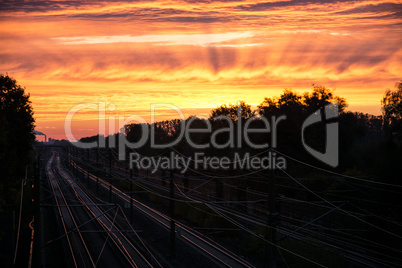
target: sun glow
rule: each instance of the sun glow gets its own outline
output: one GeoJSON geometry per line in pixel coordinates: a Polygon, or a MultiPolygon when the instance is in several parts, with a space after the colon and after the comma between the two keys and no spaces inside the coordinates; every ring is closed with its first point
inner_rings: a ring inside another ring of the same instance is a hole
{"type": "MultiPolygon", "coordinates": [[[[314,83],[336,89],[336,94],[347,99],[350,110],[380,114],[380,98],[386,88],[392,88],[395,82],[400,80],[402,65],[400,2],[366,1],[362,2],[294,1],[233,1],[189,3],[180,1],[143,1],[134,3],[116,2],[48,2],[44,4],[26,1],[22,3],[4,2],[0,14],[0,72],[9,74],[26,87],[31,96],[35,113],[37,129],[55,138],[64,138],[63,119],[70,108],[79,103],[103,101],[116,104],[116,114],[127,115],[138,114],[147,118],[151,103],[171,103],[184,109],[186,115],[209,114],[210,110],[221,104],[242,100],[256,107],[266,97],[279,96],[284,88],[291,88],[301,92],[308,91],[314,83]]],[[[78,136],[96,135],[97,123],[96,114],[88,112],[77,114],[77,121],[74,126],[78,136]]],[[[162,119],[175,117],[174,113],[166,112],[162,119]]]]}

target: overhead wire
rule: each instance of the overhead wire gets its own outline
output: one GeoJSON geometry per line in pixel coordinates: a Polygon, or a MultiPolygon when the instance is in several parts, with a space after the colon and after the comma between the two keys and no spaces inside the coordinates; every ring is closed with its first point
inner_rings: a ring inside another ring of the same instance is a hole
{"type": "MultiPolygon", "coordinates": [[[[272,245],[274,245],[274,243],[257,234],[248,228],[237,222],[226,215],[222,213],[217,209],[215,208],[210,204],[205,204],[209,207],[219,215],[223,218],[247,232],[260,239],[272,245]]],[[[327,267],[317,262],[310,259],[285,248],[281,246],[275,244],[276,247],[291,254],[309,262],[316,265],[320,267],[327,267]]]]}
{"type": "MultiPolygon", "coordinates": [[[[343,210],[344,209],[339,208],[339,211],[341,211],[350,216],[371,226],[377,229],[396,237],[400,239],[402,239],[402,236],[398,235],[380,227],[375,225],[371,223],[361,219],[347,211],[343,210]]],[[[337,206],[333,204],[329,201],[323,198],[319,195],[312,191],[304,185],[295,179],[283,169],[280,169],[281,171],[292,179],[298,184],[304,188],[312,194],[330,205],[333,207],[335,207],[337,206]]]]}
{"type": "Polygon", "coordinates": [[[356,180],[369,183],[381,185],[393,187],[402,188],[402,185],[393,184],[382,182],[368,180],[347,175],[328,170],[312,165],[296,159],[278,151],[274,149],[272,149],[272,150],[285,157],[303,165],[319,170],[324,172],[342,177],[354,180],[356,180]]]}
{"type": "MultiPolygon", "coordinates": [[[[327,170],[311,165],[290,157],[272,149],[274,151],[286,157],[299,163],[315,169],[348,179],[355,180],[363,182],[372,183],[385,186],[395,187],[402,187],[401,185],[397,185],[380,182],[376,181],[372,181],[364,179],[346,175],[327,170]]],[[[236,178],[247,180],[252,180],[252,178],[244,178],[247,176],[258,174],[263,170],[259,170],[244,174],[232,176],[214,176],[217,174],[209,174],[206,172],[199,172],[191,168],[190,167],[190,171],[191,171],[205,177],[214,178],[218,179],[226,186],[231,187],[235,189],[241,190],[241,188],[223,182],[219,179],[236,178]]],[[[302,188],[295,188],[297,189],[301,189],[318,197],[323,201],[328,204],[332,207],[336,206],[332,202],[327,200],[305,186],[285,171],[281,169],[282,172],[286,175],[285,177],[289,178],[299,186],[302,188]]],[[[348,211],[342,209],[338,210],[362,222],[396,237],[401,238],[401,236],[386,230],[362,219],[348,211]]],[[[216,211],[211,208],[211,204],[207,202],[201,201],[196,200],[184,193],[181,189],[190,189],[183,186],[180,186],[176,183],[174,183],[175,187],[180,191],[181,195],[195,203],[199,203],[207,205],[211,209],[216,212],[216,211]]],[[[359,190],[359,189],[350,184],[355,184],[352,180],[349,184],[344,181],[347,186],[356,189],[354,190],[359,190]]],[[[152,179],[160,180],[160,177],[150,175],[152,179]]],[[[371,201],[359,198],[355,198],[355,200],[367,201],[369,202],[371,201]]],[[[351,243],[361,243],[356,240],[350,240],[351,243]]],[[[313,202],[305,201],[307,203],[317,205],[319,204],[313,202]]],[[[161,197],[169,199],[169,197],[159,194],[161,197]]],[[[362,186],[369,188],[373,188],[366,185],[357,185],[362,186]]],[[[392,192],[391,190],[379,188],[382,190],[392,192]]],[[[327,194],[337,196],[341,196],[331,193],[325,193],[327,194]]],[[[153,193],[155,192],[148,188],[149,193],[153,193]]],[[[254,194],[259,194],[257,190],[254,194]]],[[[362,210],[368,214],[369,212],[362,210]]],[[[143,187],[137,184],[140,187],[144,189],[143,187]]],[[[185,158],[187,156],[181,155],[185,158]]],[[[115,159],[117,158],[112,154],[115,159]]],[[[114,177],[118,177],[115,174],[114,177]]],[[[285,187],[290,187],[288,186],[282,186],[285,187]]],[[[393,223],[395,222],[389,221],[393,223]]]]}

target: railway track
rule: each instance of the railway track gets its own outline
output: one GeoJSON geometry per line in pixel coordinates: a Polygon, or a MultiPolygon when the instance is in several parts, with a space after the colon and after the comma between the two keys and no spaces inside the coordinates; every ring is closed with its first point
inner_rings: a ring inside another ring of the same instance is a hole
{"type": "Polygon", "coordinates": [[[92,198],[74,181],[70,175],[61,165],[59,156],[57,152],[53,152],[46,166],[46,171],[58,214],[62,227],[63,233],[59,238],[64,240],[70,256],[71,266],[78,267],[110,267],[110,265],[117,267],[161,267],[158,261],[150,257],[146,258],[142,252],[147,251],[137,247],[131,239],[126,236],[120,228],[115,216],[111,217],[107,212],[112,210],[105,210],[103,204],[96,204],[92,198]],[[96,230],[85,231],[89,226],[96,230]],[[94,244],[104,245],[100,247],[93,246],[94,244]]]}
{"type": "Polygon", "coordinates": [[[53,154],[48,162],[46,167],[46,171],[48,175],[49,182],[54,198],[59,216],[67,242],[69,252],[71,253],[71,257],[72,263],[75,267],[95,267],[95,264],[87,246],[79,229],[77,223],[73,214],[68,204],[65,196],[56,177],[52,164],[55,158],[55,154],[53,154]],[[76,228],[77,232],[71,232],[69,231],[76,228]]]}
{"type": "MultiPolygon", "coordinates": [[[[200,252],[219,266],[226,267],[254,267],[253,265],[200,233],[181,223],[176,222],[176,236],[180,239],[200,252]],[[180,236],[177,231],[177,230],[180,230],[180,236]]],[[[170,224],[171,218],[164,214],[140,202],[134,198],[132,198],[128,195],[102,178],[97,177],[84,169],[72,161],[71,163],[72,167],[85,175],[94,182],[98,181],[100,187],[102,187],[107,190],[111,189],[114,196],[127,203],[133,202],[133,207],[138,211],[148,218],[159,224],[160,227],[168,231],[170,230],[170,224]]]]}

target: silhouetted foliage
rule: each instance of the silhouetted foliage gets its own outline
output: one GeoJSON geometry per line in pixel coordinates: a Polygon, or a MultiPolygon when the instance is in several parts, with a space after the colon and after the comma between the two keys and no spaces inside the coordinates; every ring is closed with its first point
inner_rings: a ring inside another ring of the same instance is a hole
{"type": "Polygon", "coordinates": [[[224,104],[218,107],[211,112],[210,118],[213,118],[221,116],[225,116],[235,121],[238,120],[238,116],[240,112],[242,119],[247,119],[255,115],[255,111],[251,111],[251,105],[246,104],[244,101],[240,101],[239,104],[233,105],[235,104],[230,104],[228,105],[224,104]]]}
{"type": "Polygon", "coordinates": [[[93,142],[97,142],[99,139],[99,135],[95,135],[95,136],[86,137],[82,137],[80,140],[80,142],[87,143],[93,142]]]}
{"type": "MultiPolygon", "coordinates": [[[[329,168],[308,153],[303,146],[301,134],[303,123],[307,117],[318,111],[322,111],[326,105],[337,102],[339,115],[336,119],[339,124],[339,165],[336,172],[374,176],[380,181],[394,181],[396,176],[395,170],[396,160],[400,159],[400,146],[385,141],[384,129],[390,129],[395,130],[400,120],[399,101],[401,84],[397,83],[398,92],[387,91],[383,100],[385,117],[388,118],[388,126],[383,128],[383,117],[360,113],[345,112],[347,104],[345,99],[335,95],[334,91],[323,86],[313,85],[311,92],[307,92],[300,94],[287,88],[279,97],[265,98],[254,112],[249,105],[244,102],[237,104],[221,105],[212,111],[209,119],[204,119],[192,116],[183,121],[178,119],[159,122],[151,124],[130,124],[125,126],[125,133],[128,140],[133,143],[138,142],[143,136],[143,128],[149,130],[145,145],[134,150],[144,155],[156,155],[165,153],[171,149],[156,149],[151,146],[151,134],[156,144],[166,144],[175,140],[180,135],[183,124],[192,129],[204,129],[206,132],[193,133],[189,134],[190,142],[184,136],[173,148],[186,156],[190,156],[197,152],[202,152],[206,155],[213,156],[233,156],[235,152],[257,154],[265,149],[258,149],[245,142],[244,136],[239,139],[236,137],[244,131],[245,123],[249,121],[248,128],[266,130],[266,126],[262,119],[264,117],[271,123],[282,116],[287,117],[277,123],[277,149],[294,157],[324,168],[329,168]],[[230,136],[229,126],[233,128],[233,137],[236,142],[236,146],[228,146],[230,136]],[[209,146],[212,135],[217,144],[226,145],[221,148],[209,146]],[[207,146],[195,149],[194,144],[207,146]],[[243,120],[238,120],[239,108],[243,120]],[[211,129],[207,132],[207,125],[211,125],[211,129]],[[390,163],[394,165],[393,169],[389,167],[390,163]],[[237,145],[240,139],[241,147],[237,145]]],[[[326,121],[320,121],[306,128],[304,137],[307,144],[319,151],[325,151],[326,135],[326,121]]],[[[271,131],[249,134],[249,140],[254,144],[271,144],[272,128],[271,131]]],[[[309,174],[300,169],[300,176],[309,176],[309,174]]],[[[331,184],[329,187],[339,187],[331,184]]]]}
{"type": "Polygon", "coordinates": [[[384,129],[386,130],[389,137],[394,133],[396,134],[398,139],[402,139],[402,81],[395,83],[396,90],[394,91],[387,89],[382,100],[381,100],[383,116],[384,120],[384,129]]]}
{"type": "Polygon", "coordinates": [[[331,103],[335,103],[335,101],[338,105],[338,109],[339,113],[342,113],[347,106],[346,100],[343,98],[338,96],[334,96],[333,92],[334,90],[329,89],[323,86],[321,86],[313,85],[313,89],[312,93],[304,93],[304,99],[303,101],[306,106],[308,109],[308,111],[313,112],[319,109],[323,108],[327,105],[331,103]]]}
{"type": "Polygon", "coordinates": [[[340,162],[340,166],[343,170],[352,169],[358,169],[367,171],[372,168],[372,163],[373,159],[371,157],[376,146],[383,139],[382,122],[382,116],[376,116],[367,114],[359,113],[346,112],[341,114],[339,120],[339,142],[340,162]]]}
{"type": "MultiPolygon", "coordinates": [[[[289,153],[303,157],[310,157],[303,148],[301,143],[302,135],[301,131],[304,120],[310,115],[320,110],[323,110],[326,105],[333,103],[337,103],[339,113],[342,114],[347,106],[346,99],[334,95],[333,90],[327,88],[323,86],[319,86],[313,85],[312,92],[306,92],[301,94],[286,88],[279,98],[265,98],[263,102],[258,106],[260,115],[267,118],[286,116],[284,120],[279,121],[278,128],[277,127],[279,148],[289,153]]],[[[315,124],[306,128],[305,138],[307,143],[312,147],[320,151],[324,151],[325,141],[325,125],[323,121],[321,124],[315,124]]],[[[317,161],[313,159],[311,161],[317,161]]]]}
{"type": "MultiPolygon", "coordinates": [[[[29,153],[32,148],[32,144],[35,138],[33,131],[34,127],[34,121],[32,108],[29,94],[25,94],[24,88],[17,84],[17,81],[7,75],[0,75],[0,164],[1,184],[0,195],[3,197],[9,195],[9,188],[14,187],[19,180],[25,175],[25,166],[28,162],[29,158],[29,153]]],[[[12,205],[9,203],[4,204],[0,204],[0,208],[4,205],[12,205]]]]}
{"type": "Polygon", "coordinates": [[[346,99],[333,95],[333,90],[327,88],[323,86],[313,86],[312,93],[306,92],[302,95],[289,89],[285,89],[283,94],[278,98],[265,98],[263,102],[258,106],[260,115],[267,116],[283,114],[290,116],[297,116],[301,114],[309,114],[323,108],[327,105],[331,103],[338,103],[338,109],[341,114],[347,106],[346,99]]]}
{"type": "Polygon", "coordinates": [[[283,94],[278,98],[272,97],[274,98],[265,98],[263,102],[258,106],[260,115],[264,115],[267,116],[271,115],[288,114],[298,114],[302,113],[304,108],[304,104],[302,98],[302,96],[293,91],[289,89],[285,89],[283,94]]]}

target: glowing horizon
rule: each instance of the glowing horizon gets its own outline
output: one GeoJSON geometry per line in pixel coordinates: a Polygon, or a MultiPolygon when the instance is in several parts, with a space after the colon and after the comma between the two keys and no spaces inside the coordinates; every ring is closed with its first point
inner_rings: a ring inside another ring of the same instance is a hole
{"type": "MultiPolygon", "coordinates": [[[[185,1],[93,2],[77,1],[21,2],[17,1],[1,3],[0,30],[1,35],[0,72],[14,77],[31,95],[38,130],[53,138],[64,138],[64,118],[69,109],[78,103],[103,101],[117,105],[115,113],[128,116],[135,113],[147,118],[150,104],[161,102],[171,103],[183,108],[186,115],[206,114],[219,105],[243,100],[255,107],[266,97],[279,96],[286,87],[301,92],[310,91],[312,83],[336,89],[335,94],[347,99],[350,110],[380,115],[380,101],[385,90],[401,79],[402,61],[402,1],[335,1],[323,0],[290,1],[227,1],[209,2],[185,1]]],[[[97,118],[90,111],[79,115],[73,131],[78,138],[97,134],[97,118]]],[[[175,117],[172,113],[161,114],[161,120],[175,117]]]]}

